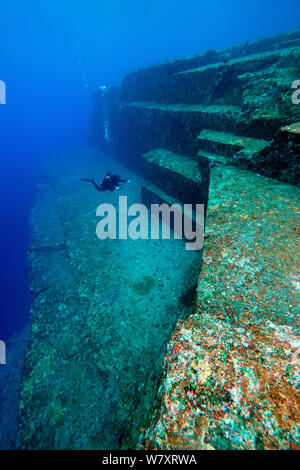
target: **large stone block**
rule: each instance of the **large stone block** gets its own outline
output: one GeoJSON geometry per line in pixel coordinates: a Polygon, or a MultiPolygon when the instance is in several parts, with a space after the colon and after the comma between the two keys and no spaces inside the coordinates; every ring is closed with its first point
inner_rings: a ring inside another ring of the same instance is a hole
{"type": "Polygon", "coordinates": [[[186,157],[163,149],[157,149],[144,154],[142,157],[144,173],[147,179],[158,186],[168,194],[172,195],[180,201],[186,204],[207,204],[208,182],[208,167],[201,170],[197,162],[186,157]]]}

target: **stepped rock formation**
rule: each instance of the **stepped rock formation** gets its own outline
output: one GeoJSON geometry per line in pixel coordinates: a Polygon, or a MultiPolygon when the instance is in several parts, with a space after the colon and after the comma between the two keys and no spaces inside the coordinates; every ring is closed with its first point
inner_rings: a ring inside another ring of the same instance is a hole
{"type": "Polygon", "coordinates": [[[202,269],[199,276],[195,309],[188,319],[179,321],[168,345],[164,367],[164,377],[154,406],[152,423],[141,436],[140,449],[290,449],[299,447],[299,352],[299,208],[300,106],[292,103],[292,83],[300,77],[300,29],[292,32],[220,51],[212,51],[196,56],[160,64],[131,73],[124,80],[120,88],[112,88],[96,96],[94,129],[105,103],[105,126],[109,131],[99,139],[106,148],[121,156],[126,150],[126,159],[139,168],[146,179],[142,191],[145,204],[161,202],[202,202],[208,207],[202,269]]]}
{"type": "MultiPolygon", "coordinates": [[[[292,83],[300,77],[300,29],[251,43],[156,65],[128,74],[121,86],[97,91],[91,125],[92,133],[99,146],[120,159],[144,177],[144,182],[128,171],[132,183],[127,190],[133,203],[141,198],[144,203],[204,203],[206,215],[204,248],[197,255],[153,239],[147,244],[133,245],[131,240],[116,240],[117,245],[99,244],[95,234],[95,210],[104,194],[79,181],[81,177],[100,175],[113,160],[86,150],[56,160],[40,178],[38,199],[32,213],[30,263],[33,312],[22,382],[19,414],[18,447],[22,449],[109,449],[138,447],[144,449],[288,449],[299,447],[299,265],[299,166],[300,106],[292,103],[292,83]]],[[[124,166],[112,168],[123,176],[124,166]]]]}

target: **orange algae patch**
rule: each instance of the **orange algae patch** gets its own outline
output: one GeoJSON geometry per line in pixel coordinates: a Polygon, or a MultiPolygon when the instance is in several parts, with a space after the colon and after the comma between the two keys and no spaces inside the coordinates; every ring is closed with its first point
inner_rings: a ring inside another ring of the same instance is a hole
{"type": "Polygon", "coordinates": [[[149,441],[155,449],[296,449],[300,444],[300,405],[299,394],[300,372],[300,340],[297,329],[298,320],[299,290],[298,273],[295,267],[295,254],[299,245],[296,237],[298,216],[297,211],[298,189],[248,172],[231,168],[217,168],[212,171],[212,180],[207,225],[209,236],[205,238],[203,264],[198,283],[195,313],[185,321],[180,321],[169,343],[164,366],[165,375],[159,393],[160,402],[153,423],[141,437],[141,448],[147,448],[149,441]],[[231,214],[228,222],[224,223],[224,214],[231,214]],[[240,223],[244,215],[249,215],[246,223],[240,223]],[[232,212],[233,196],[237,207],[232,212]]]}
{"type": "Polygon", "coordinates": [[[297,386],[300,371],[298,357],[300,350],[300,342],[290,328],[277,326],[269,322],[265,324],[258,322],[249,323],[238,329],[207,315],[195,314],[184,322],[180,321],[169,344],[166,359],[166,375],[161,389],[162,405],[154,425],[146,431],[141,440],[141,447],[146,449],[151,441],[156,449],[257,449],[262,448],[287,449],[297,446],[297,428],[300,418],[300,406],[297,386]]]}

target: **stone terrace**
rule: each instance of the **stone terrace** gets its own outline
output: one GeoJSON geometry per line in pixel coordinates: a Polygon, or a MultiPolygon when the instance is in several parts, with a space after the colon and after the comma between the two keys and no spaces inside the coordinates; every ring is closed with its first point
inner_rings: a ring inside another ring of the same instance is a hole
{"type": "Polygon", "coordinates": [[[202,268],[199,279],[194,312],[187,320],[179,322],[167,347],[164,368],[164,377],[153,413],[152,423],[141,435],[140,447],[147,449],[289,449],[299,446],[299,310],[299,235],[298,231],[300,193],[299,184],[299,164],[300,146],[299,135],[300,107],[292,103],[292,83],[300,77],[300,29],[221,51],[213,51],[136,71],[128,75],[119,89],[110,89],[105,96],[98,95],[98,106],[106,102],[110,135],[106,148],[117,154],[125,154],[125,158],[147,178],[141,193],[145,203],[162,201],[195,202],[195,190],[199,201],[207,205],[206,229],[202,268]]]}

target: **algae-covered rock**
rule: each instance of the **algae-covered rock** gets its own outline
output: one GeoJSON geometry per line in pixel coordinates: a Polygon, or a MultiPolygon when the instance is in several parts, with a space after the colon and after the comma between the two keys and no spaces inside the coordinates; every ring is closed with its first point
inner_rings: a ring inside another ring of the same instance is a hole
{"type": "Polygon", "coordinates": [[[298,122],[281,128],[270,145],[264,148],[262,151],[255,154],[250,159],[239,162],[240,166],[250,169],[271,177],[297,185],[300,185],[300,122],[298,122]]]}
{"type": "Polygon", "coordinates": [[[141,296],[145,296],[149,294],[155,287],[156,285],[156,281],[153,277],[149,276],[143,276],[141,280],[137,281],[132,284],[132,288],[137,294],[141,296]]]}
{"type": "Polygon", "coordinates": [[[152,424],[141,437],[141,447],[145,449],[202,449],[296,449],[300,444],[299,424],[300,412],[299,403],[300,341],[298,274],[294,255],[300,250],[297,235],[297,215],[300,192],[299,188],[232,167],[217,166],[211,170],[210,189],[202,270],[199,277],[195,313],[186,320],[179,322],[170,340],[165,358],[164,377],[159,393],[152,424]]]}
{"type": "Polygon", "coordinates": [[[202,313],[190,317],[187,321],[179,323],[169,343],[165,363],[165,375],[160,391],[161,405],[157,411],[155,423],[147,431],[141,441],[141,447],[147,449],[180,450],[224,450],[297,449],[300,443],[299,423],[300,411],[297,385],[299,378],[299,356],[300,341],[291,328],[282,327],[269,322],[255,320],[245,323],[238,328],[213,316],[202,313]]]}
{"type": "Polygon", "coordinates": [[[195,256],[185,251],[182,240],[100,240],[94,235],[97,223],[96,208],[109,200],[117,208],[119,192],[100,193],[79,181],[83,174],[102,175],[106,167],[132,181],[126,188],[129,206],[140,200],[142,181],[117,162],[93,149],[85,148],[60,155],[47,167],[49,178],[40,185],[31,223],[32,239],[29,257],[33,303],[32,320],[20,393],[18,438],[17,443],[19,449],[126,449],[135,447],[141,428],[148,422],[152,405],[161,379],[164,347],[179,317],[188,310],[178,301],[185,288],[183,280],[185,271],[195,256]]]}

